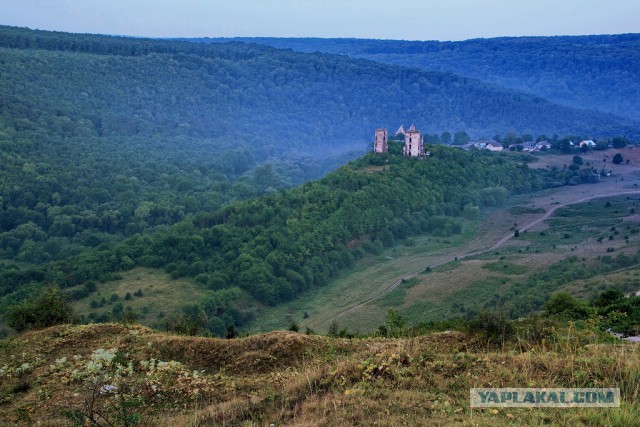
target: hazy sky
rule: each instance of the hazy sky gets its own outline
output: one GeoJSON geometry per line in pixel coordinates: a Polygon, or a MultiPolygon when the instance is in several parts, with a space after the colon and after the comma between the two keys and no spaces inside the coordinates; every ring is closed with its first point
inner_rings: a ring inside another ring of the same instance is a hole
{"type": "Polygon", "coordinates": [[[425,40],[458,40],[482,37],[537,35],[610,34],[640,32],[640,0],[164,0],[0,0],[0,24],[61,31],[157,37],[255,36],[304,37],[344,37],[425,40]]]}

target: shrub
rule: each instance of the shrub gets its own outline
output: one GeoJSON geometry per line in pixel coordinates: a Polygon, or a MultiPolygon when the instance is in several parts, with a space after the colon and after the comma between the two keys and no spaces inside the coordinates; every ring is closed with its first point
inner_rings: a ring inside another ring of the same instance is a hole
{"type": "Polygon", "coordinates": [[[512,321],[508,319],[504,313],[498,312],[482,312],[467,321],[466,329],[471,334],[477,336],[480,340],[488,345],[502,345],[506,342],[512,340],[515,336],[515,329],[512,321]]]}
{"type": "Polygon", "coordinates": [[[292,321],[288,329],[290,331],[295,332],[299,332],[299,326],[297,322],[293,321],[292,321]]]}
{"type": "Polygon", "coordinates": [[[334,337],[338,336],[339,330],[339,328],[338,323],[334,320],[330,325],[327,333],[329,337],[334,337]]]}
{"type": "Polygon", "coordinates": [[[593,311],[585,302],[578,300],[566,292],[560,292],[553,295],[547,302],[544,308],[546,313],[550,315],[554,315],[575,320],[581,320],[589,318],[593,311]]]}
{"type": "Polygon", "coordinates": [[[544,341],[550,341],[554,339],[557,326],[557,322],[555,319],[540,315],[536,316],[533,316],[515,323],[516,333],[520,342],[524,341],[525,343],[538,344],[544,341]]]}
{"type": "Polygon", "coordinates": [[[480,208],[472,203],[467,203],[463,208],[463,217],[470,220],[475,219],[480,215],[480,208]]]}
{"type": "Polygon", "coordinates": [[[66,301],[62,298],[57,289],[53,288],[46,291],[31,302],[25,302],[9,306],[4,316],[4,319],[8,325],[18,331],[23,331],[29,329],[46,327],[64,323],[71,323],[73,316],[73,311],[66,301]]]}
{"type": "Polygon", "coordinates": [[[614,164],[618,164],[623,163],[623,156],[619,153],[618,153],[613,157],[612,161],[614,164]]]}
{"type": "Polygon", "coordinates": [[[181,335],[196,336],[201,332],[207,322],[207,317],[203,310],[196,306],[184,306],[181,312],[173,314],[166,319],[164,323],[164,328],[166,331],[176,333],[181,335]]]}
{"type": "Polygon", "coordinates": [[[385,317],[385,324],[379,326],[378,331],[379,334],[384,337],[399,337],[403,335],[406,331],[406,319],[401,316],[397,310],[390,309],[387,313],[385,317]]]}
{"type": "Polygon", "coordinates": [[[593,302],[592,305],[596,307],[605,307],[624,300],[625,296],[624,293],[616,289],[608,289],[600,294],[593,302]]]}

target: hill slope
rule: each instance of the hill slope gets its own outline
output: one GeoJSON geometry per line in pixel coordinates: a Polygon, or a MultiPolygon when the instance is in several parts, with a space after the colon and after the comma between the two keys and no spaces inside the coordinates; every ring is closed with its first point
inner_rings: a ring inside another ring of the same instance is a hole
{"type": "MultiPolygon", "coordinates": [[[[531,93],[560,104],[609,112],[638,121],[640,117],[640,108],[637,101],[640,97],[640,72],[637,65],[640,60],[640,34],[563,36],[549,37],[510,37],[487,39],[476,39],[457,42],[348,39],[280,38],[237,38],[233,40],[265,44],[284,49],[288,48],[304,52],[326,52],[370,59],[386,63],[420,68],[426,70],[451,72],[531,93]]],[[[200,41],[210,41],[216,39],[194,39],[200,41]]]]}
{"type": "MultiPolygon", "coordinates": [[[[414,338],[394,339],[373,338],[348,340],[281,332],[234,340],[169,336],[137,326],[109,325],[61,326],[23,334],[13,339],[0,341],[0,422],[4,425],[82,425],[90,419],[110,425],[125,425],[125,421],[143,425],[203,426],[216,425],[340,425],[452,425],[465,424],[498,426],[531,425],[634,425],[639,414],[638,345],[582,345],[569,340],[566,331],[556,331],[552,342],[524,349],[514,345],[501,350],[482,347],[476,339],[457,332],[437,333],[414,338]],[[620,387],[622,408],[565,409],[533,408],[470,409],[469,389],[473,387],[517,387],[620,387]]],[[[579,333],[586,344],[593,338],[590,334],[579,333]]]]}

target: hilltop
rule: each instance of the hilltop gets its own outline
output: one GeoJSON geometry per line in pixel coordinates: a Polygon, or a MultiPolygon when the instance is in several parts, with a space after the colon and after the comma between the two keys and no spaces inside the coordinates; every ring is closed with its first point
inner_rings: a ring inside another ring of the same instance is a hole
{"type": "MultiPolygon", "coordinates": [[[[507,37],[470,40],[455,42],[386,40],[350,39],[281,38],[233,38],[239,41],[264,44],[284,49],[288,48],[303,52],[324,52],[374,60],[385,63],[419,68],[425,70],[450,72],[530,93],[563,105],[608,112],[635,120],[640,120],[640,110],[636,101],[640,96],[640,76],[637,64],[640,60],[640,34],[622,34],[616,35],[556,36],[552,37],[507,37]]],[[[227,41],[231,39],[194,39],[198,41],[227,41]]]]}

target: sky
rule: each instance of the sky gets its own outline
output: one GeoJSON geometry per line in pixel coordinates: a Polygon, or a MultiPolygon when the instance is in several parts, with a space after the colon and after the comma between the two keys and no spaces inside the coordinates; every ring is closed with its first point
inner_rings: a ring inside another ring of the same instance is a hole
{"type": "Polygon", "coordinates": [[[340,37],[415,40],[459,40],[502,36],[612,34],[640,32],[640,0],[164,0],[0,0],[0,24],[58,31],[153,37],[340,37]]]}

